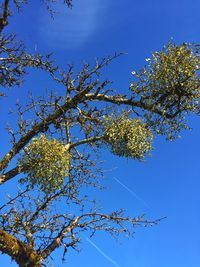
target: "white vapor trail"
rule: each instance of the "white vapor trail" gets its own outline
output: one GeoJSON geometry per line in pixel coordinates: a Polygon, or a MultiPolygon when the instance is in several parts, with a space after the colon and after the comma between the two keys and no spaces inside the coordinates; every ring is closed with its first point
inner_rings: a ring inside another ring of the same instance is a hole
{"type": "Polygon", "coordinates": [[[125,189],[133,196],[139,201],[143,203],[147,208],[150,208],[148,204],[140,197],[132,190],[119,180],[118,179],[114,177],[113,179],[118,183],[125,189]]]}
{"type": "Polygon", "coordinates": [[[87,241],[95,248],[96,248],[97,251],[105,258],[109,261],[116,267],[120,267],[120,265],[110,257],[103,251],[93,242],[88,238],[86,238],[87,241]]]}

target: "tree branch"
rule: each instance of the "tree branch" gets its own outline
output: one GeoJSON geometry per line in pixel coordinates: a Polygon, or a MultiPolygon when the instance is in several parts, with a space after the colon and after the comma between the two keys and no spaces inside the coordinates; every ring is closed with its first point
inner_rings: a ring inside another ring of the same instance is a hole
{"type": "Polygon", "coordinates": [[[8,165],[15,155],[19,153],[21,149],[23,149],[28,143],[31,139],[39,133],[44,131],[47,127],[53,123],[68,110],[76,107],[78,103],[80,103],[84,101],[86,93],[92,89],[88,88],[83,90],[71,99],[69,100],[58,109],[56,110],[52,113],[40,123],[34,125],[26,134],[22,136],[19,140],[12,148],[3,158],[0,163],[0,171],[4,170],[8,165]]]}
{"type": "Polygon", "coordinates": [[[0,229],[0,251],[7,254],[8,255],[20,266],[33,267],[41,267],[41,258],[33,248],[29,246],[24,244],[24,243],[17,239],[13,236],[5,232],[4,230],[0,229]]]}
{"type": "Polygon", "coordinates": [[[78,222],[80,219],[80,217],[76,217],[67,227],[62,230],[61,231],[57,236],[51,243],[51,244],[44,249],[41,254],[42,258],[45,259],[57,248],[60,246],[63,239],[67,234],[68,233],[72,231],[76,226],[78,222]]]}
{"type": "Polygon", "coordinates": [[[17,166],[14,168],[2,175],[0,175],[0,185],[5,182],[16,176],[21,173],[25,171],[26,167],[24,166],[17,166]]]}
{"type": "Polygon", "coordinates": [[[151,221],[145,220],[144,221],[143,216],[135,218],[124,217],[120,217],[121,211],[118,212],[114,212],[110,215],[98,213],[89,213],[81,215],[77,217],[70,222],[67,227],[63,228],[57,236],[41,253],[41,258],[45,259],[57,248],[61,245],[63,240],[66,236],[67,234],[71,232],[72,243],[68,243],[70,244],[68,245],[73,244],[73,246],[77,243],[79,239],[74,237],[74,230],[77,226],[77,228],[86,230],[86,227],[94,232],[97,230],[102,230],[117,234],[121,232],[125,232],[129,233],[129,231],[124,225],[123,227],[123,223],[128,223],[133,226],[149,226],[154,225],[161,221],[163,218],[157,220],[151,221]],[[88,219],[87,218],[91,218],[92,219],[88,221],[84,221],[84,219],[88,219]],[[112,226],[110,223],[116,223],[116,226],[112,226]],[[83,218],[83,222],[81,222],[81,221],[83,218]]]}
{"type": "MultiPolygon", "coordinates": [[[[144,103],[141,101],[135,101],[131,98],[129,99],[124,97],[123,95],[111,96],[103,94],[97,94],[89,93],[91,94],[87,94],[86,97],[88,100],[101,101],[107,102],[118,105],[126,105],[137,108],[142,108],[140,109],[146,110],[150,112],[155,113],[161,116],[163,116],[163,112],[159,110],[154,106],[156,105],[148,105],[144,103]]],[[[175,117],[174,116],[169,114],[165,114],[165,117],[170,119],[171,118],[175,117]]]]}
{"type": "Polygon", "coordinates": [[[70,144],[69,148],[77,147],[77,146],[85,144],[89,144],[99,141],[104,137],[102,136],[98,136],[94,137],[88,138],[81,140],[80,140],[74,143],[70,144]]]}

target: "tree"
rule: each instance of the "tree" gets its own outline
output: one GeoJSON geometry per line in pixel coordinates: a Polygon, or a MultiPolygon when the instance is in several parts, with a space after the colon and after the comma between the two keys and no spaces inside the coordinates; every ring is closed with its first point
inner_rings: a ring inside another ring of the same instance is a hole
{"type": "MultiPolygon", "coordinates": [[[[39,267],[45,264],[52,252],[58,248],[63,248],[63,259],[70,247],[76,249],[84,231],[88,231],[92,235],[98,230],[106,231],[115,236],[121,234],[132,235],[134,226],[145,226],[157,224],[160,220],[148,220],[142,216],[136,217],[128,217],[123,210],[118,210],[108,214],[103,213],[89,197],[85,195],[85,187],[101,188],[100,178],[102,174],[101,169],[96,160],[96,156],[104,149],[108,149],[117,156],[127,157],[136,160],[142,160],[151,152],[153,135],[164,135],[170,140],[176,139],[182,129],[188,128],[186,118],[191,113],[200,114],[200,106],[199,69],[200,65],[198,45],[184,43],[179,45],[169,42],[160,52],[156,52],[147,60],[147,65],[142,70],[132,72],[133,80],[125,95],[110,89],[110,82],[102,78],[101,74],[105,66],[121,55],[118,54],[98,60],[92,65],[85,63],[79,72],[75,73],[73,65],[67,65],[67,70],[63,70],[54,64],[51,55],[30,54],[26,50],[25,45],[17,40],[15,35],[7,33],[9,18],[16,9],[20,12],[27,1],[14,1],[4,0],[1,7],[0,29],[1,33],[0,46],[0,67],[2,92],[1,97],[2,101],[8,101],[4,96],[8,87],[21,86],[29,68],[35,68],[47,72],[54,83],[63,88],[64,93],[59,95],[55,92],[49,92],[47,96],[35,99],[30,93],[27,105],[16,103],[15,127],[6,129],[11,137],[11,142],[8,146],[8,151],[0,161],[0,181],[1,185],[12,179],[20,186],[17,192],[11,192],[9,198],[0,208],[0,252],[8,254],[20,267],[39,267]],[[57,209],[61,200],[65,205],[65,209],[57,209]]],[[[47,8],[53,16],[53,1],[46,0],[47,8]]],[[[71,8],[71,1],[63,1],[67,6],[71,8]]]]}

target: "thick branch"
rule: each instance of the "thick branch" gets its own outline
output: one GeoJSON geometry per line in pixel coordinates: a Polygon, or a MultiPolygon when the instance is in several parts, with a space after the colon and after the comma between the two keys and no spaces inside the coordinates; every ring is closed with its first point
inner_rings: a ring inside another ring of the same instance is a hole
{"type": "Polygon", "coordinates": [[[1,184],[11,179],[21,173],[25,171],[26,167],[24,166],[17,166],[14,168],[2,175],[0,175],[0,184],[1,184]]]}
{"type": "MultiPolygon", "coordinates": [[[[141,101],[135,101],[131,98],[129,99],[119,95],[120,96],[111,96],[103,94],[96,94],[90,93],[86,95],[86,96],[88,100],[92,100],[108,102],[113,104],[122,105],[126,105],[137,108],[140,108],[147,111],[155,113],[161,116],[163,116],[163,112],[162,112],[155,107],[155,105],[148,105],[141,101]]],[[[165,114],[165,117],[170,119],[171,118],[175,117],[174,116],[169,114],[165,114]]]]}
{"type": "Polygon", "coordinates": [[[41,267],[41,259],[37,253],[35,252],[33,248],[26,245],[17,239],[13,236],[5,232],[4,230],[0,229],[0,251],[8,255],[19,264],[20,267],[41,267]]]}
{"type": "MultiPolygon", "coordinates": [[[[68,110],[76,107],[77,104],[82,102],[84,99],[85,94],[90,90],[91,90],[91,88],[87,88],[78,94],[73,98],[69,100],[58,109],[56,110],[46,118],[40,123],[36,124],[24,135],[20,138],[20,139],[4,157],[1,161],[0,166],[0,171],[4,170],[8,165],[15,155],[19,153],[21,149],[22,149],[28,144],[31,139],[39,133],[45,131],[43,130],[47,128],[53,123],[68,110]]],[[[4,183],[4,180],[2,180],[1,183],[4,183]]]]}

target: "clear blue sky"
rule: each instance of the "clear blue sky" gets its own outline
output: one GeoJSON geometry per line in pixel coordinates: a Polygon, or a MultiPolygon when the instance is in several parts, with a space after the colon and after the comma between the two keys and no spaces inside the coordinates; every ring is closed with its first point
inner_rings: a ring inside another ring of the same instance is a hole
{"type": "MultiPolygon", "coordinates": [[[[153,156],[147,162],[142,163],[115,157],[106,152],[104,154],[106,169],[114,169],[108,174],[109,178],[106,182],[110,189],[97,195],[102,200],[101,205],[106,209],[116,209],[124,206],[131,215],[137,215],[143,212],[150,218],[158,218],[166,215],[168,217],[158,225],[151,228],[136,229],[135,239],[121,238],[118,243],[109,236],[103,233],[97,234],[91,242],[83,239],[82,250],[79,254],[69,250],[66,262],[63,266],[74,267],[103,267],[196,267],[200,267],[200,232],[199,228],[200,214],[200,193],[199,167],[200,162],[199,153],[200,120],[191,116],[190,121],[193,131],[182,133],[182,138],[173,143],[167,142],[162,138],[155,138],[153,156]]],[[[129,53],[113,63],[106,71],[105,75],[113,81],[115,88],[124,91],[131,82],[131,71],[142,67],[145,63],[144,59],[149,56],[151,52],[161,49],[164,44],[172,38],[178,43],[185,41],[200,43],[200,2],[196,0],[170,0],[166,1],[156,0],[126,0],[122,1],[110,0],[75,0],[73,10],[64,10],[62,5],[54,21],[39,6],[39,0],[34,2],[31,8],[25,8],[24,12],[12,20],[10,28],[16,31],[21,39],[25,41],[30,49],[45,52],[54,52],[54,56],[61,65],[73,62],[78,65],[85,60],[92,62],[93,58],[111,54],[116,51],[129,53]]],[[[36,93],[41,93],[41,89],[51,85],[41,75],[38,79],[29,78],[26,89],[32,89],[36,93]]],[[[25,94],[21,88],[10,92],[13,103],[19,95],[23,98],[25,94]]],[[[1,266],[17,266],[5,256],[1,256],[1,266]]],[[[55,262],[55,267],[62,266],[59,260],[55,262]]],[[[1,113],[5,116],[5,108],[1,113]]]]}

